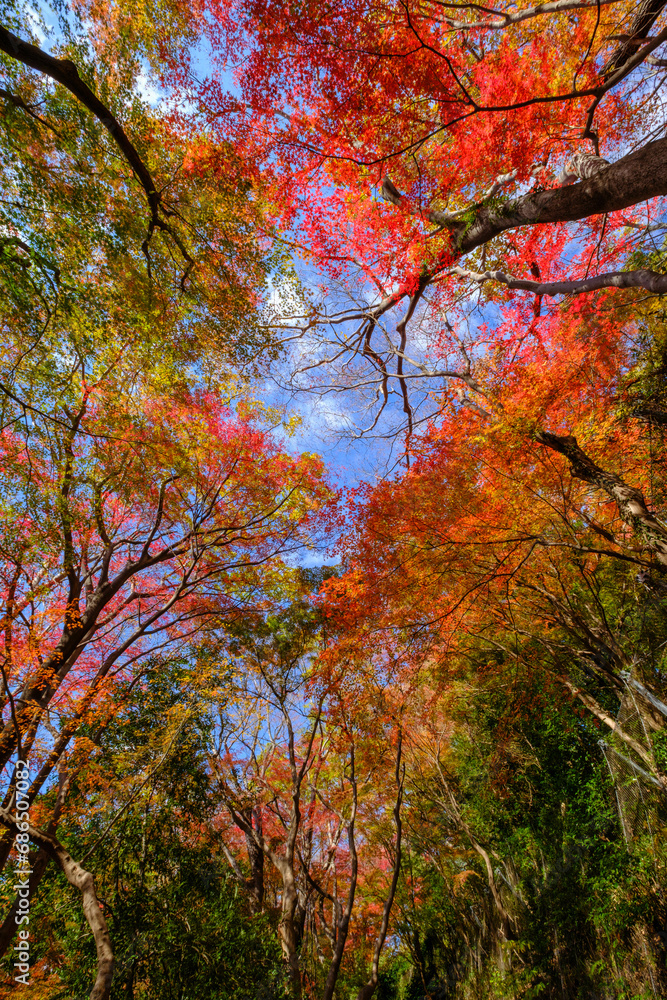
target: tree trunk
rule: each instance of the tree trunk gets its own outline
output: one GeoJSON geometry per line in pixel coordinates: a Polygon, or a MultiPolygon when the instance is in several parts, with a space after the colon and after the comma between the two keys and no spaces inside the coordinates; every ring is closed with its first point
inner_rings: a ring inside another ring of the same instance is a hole
{"type": "Polygon", "coordinates": [[[283,894],[282,915],[278,930],[283,955],[288,966],[292,994],[293,1000],[301,1000],[302,993],[298,951],[298,940],[295,922],[298,901],[296,889],[293,880],[284,877],[285,888],[283,894]]]}
{"type": "MultiPolygon", "coordinates": [[[[94,938],[97,955],[97,974],[89,1000],[108,1000],[110,995],[114,968],[114,956],[107,924],[95,890],[93,875],[73,859],[62,845],[54,838],[28,824],[29,837],[52,857],[64,873],[67,879],[81,894],[83,911],[94,938]]],[[[7,810],[0,808],[0,822],[8,829],[14,832],[18,832],[15,820],[7,810]]]]}
{"type": "Polygon", "coordinates": [[[377,988],[379,979],[379,961],[388,930],[391,911],[393,905],[401,867],[402,855],[402,830],[401,809],[403,790],[404,770],[401,766],[402,754],[402,736],[399,730],[396,767],[397,798],[394,806],[393,815],[396,832],[396,845],[392,880],[384,906],[382,920],[378,935],[376,939],[371,968],[371,975],[367,983],[359,990],[356,1000],[371,1000],[377,988]]]}
{"type": "Polygon", "coordinates": [[[538,442],[568,458],[573,476],[606,492],[608,496],[616,502],[620,517],[633,530],[644,546],[653,552],[660,563],[667,566],[667,530],[649,510],[640,490],[630,486],[615,474],[606,471],[597,465],[583,452],[574,436],[559,436],[542,431],[538,431],[535,436],[538,442]]]}
{"type": "MultiPolygon", "coordinates": [[[[18,928],[15,918],[19,909],[19,896],[18,893],[0,928],[0,957],[4,956],[10,946],[18,928]]],[[[32,866],[32,871],[28,884],[28,898],[32,899],[40,883],[49,862],[49,855],[44,849],[40,849],[36,859],[32,866]]]]}

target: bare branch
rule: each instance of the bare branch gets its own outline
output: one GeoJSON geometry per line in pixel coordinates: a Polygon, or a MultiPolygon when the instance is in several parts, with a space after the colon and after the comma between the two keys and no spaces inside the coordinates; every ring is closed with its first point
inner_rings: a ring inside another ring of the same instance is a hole
{"type": "Polygon", "coordinates": [[[618,2],[616,0],[587,0],[553,0],[555,1],[536,5],[514,13],[499,13],[494,19],[492,16],[485,20],[472,21],[468,22],[455,20],[444,14],[445,21],[452,30],[461,30],[466,31],[474,29],[501,30],[524,21],[549,14],[567,11],[592,8],[609,5],[618,2]]]}

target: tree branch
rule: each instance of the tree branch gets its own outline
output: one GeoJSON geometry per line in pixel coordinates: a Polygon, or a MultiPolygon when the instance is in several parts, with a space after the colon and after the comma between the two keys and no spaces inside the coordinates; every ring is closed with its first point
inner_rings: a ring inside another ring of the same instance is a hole
{"type": "Polygon", "coordinates": [[[667,567],[667,528],[663,526],[648,508],[641,491],[628,485],[618,476],[603,469],[597,465],[583,452],[574,436],[560,436],[539,430],[535,434],[536,441],[565,456],[570,464],[572,475],[602,490],[616,502],[620,517],[637,535],[646,547],[655,553],[659,562],[667,567]]]}
{"type": "Polygon", "coordinates": [[[665,0],[644,0],[640,4],[631,26],[628,38],[617,48],[602,70],[603,77],[609,77],[614,71],[622,66],[636,50],[639,44],[643,40],[661,12],[665,5],[665,0]]]}
{"type": "Polygon", "coordinates": [[[153,230],[158,229],[169,234],[178,248],[186,264],[186,270],[181,279],[181,287],[185,288],[185,283],[194,264],[193,260],[179,236],[160,216],[173,214],[165,209],[159,192],[148,168],[120,123],[108,108],[81,78],[76,65],[70,59],[57,59],[31,43],[25,41],[0,25],[0,50],[10,57],[49,77],[69,90],[97,119],[107,131],[129,165],[143,188],[150,212],[149,229],[141,249],[149,260],[148,249],[153,230]]]}
{"type": "MultiPolygon", "coordinates": [[[[608,164],[599,157],[574,157],[578,169],[590,175],[575,185],[531,192],[517,198],[493,204],[488,199],[466,210],[464,219],[458,217],[461,213],[451,214],[430,210],[423,213],[426,218],[450,234],[450,247],[442,252],[440,262],[427,273],[429,280],[450,266],[452,257],[459,258],[486,244],[503,232],[527,226],[579,221],[594,216],[615,212],[667,194],[667,138],[648,143],[614,163],[608,164]],[[589,162],[589,169],[585,168],[584,161],[589,162]]],[[[386,177],[382,186],[383,196],[397,206],[412,211],[402,195],[386,177]]],[[[406,289],[390,296],[377,306],[375,312],[384,311],[409,293],[406,289]]]]}
{"type": "Polygon", "coordinates": [[[450,273],[473,281],[480,285],[488,281],[503,283],[510,289],[529,291],[539,296],[550,296],[574,294],[580,294],[606,288],[641,288],[656,294],[667,293],[667,275],[648,269],[640,269],[632,271],[612,271],[588,278],[551,282],[517,279],[501,271],[474,272],[460,267],[454,267],[450,273]]]}
{"type": "Polygon", "coordinates": [[[12,58],[37,71],[50,77],[70,91],[102,124],[122,153],[143,187],[151,212],[152,217],[156,220],[160,201],[160,196],[150,173],[133,144],[116,118],[81,78],[75,65],[70,59],[57,59],[34,45],[21,39],[0,25],[0,50],[12,58]]]}

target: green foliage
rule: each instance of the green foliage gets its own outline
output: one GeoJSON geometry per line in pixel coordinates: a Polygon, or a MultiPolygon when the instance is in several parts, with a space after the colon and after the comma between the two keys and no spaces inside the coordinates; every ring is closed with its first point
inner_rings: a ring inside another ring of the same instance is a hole
{"type": "MultiPolygon", "coordinates": [[[[437,786],[424,824],[420,823],[401,904],[401,932],[414,966],[436,997],[592,997],[612,987],[615,997],[650,996],[651,982],[662,983],[665,974],[667,915],[664,902],[667,886],[666,805],[663,798],[643,788],[649,807],[648,820],[637,828],[629,851],[621,829],[614,786],[601,747],[602,732],[596,719],[569,701],[541,665],[537,646],[529,644],[516,666],[491,670],[483,663],[470,665],[471,675],[485,678],[459,707],[459,725],[445,774],[452,800],[437,786]],[[490,859],[497,891],[510,918],[505,930],[491,891],[488,873],[475,844],[482,845],[490,859]],[[409,902],[416,885],[421,903],[409,902]]],[[[629,641],[642,637],[645,615],[625,616],[629,641]]],[[[610,615],[622,593],[609,586],[618,574],[608,576],[606,596],[610,615]]],[[[422,810],[427,788],[419,787],[422,810]]],[[[663,602],[653,611],[664,619],[663,602]]]]}
{"type": "Polygon", "coordinates": [[[29,6],[9,4],[2,23],[57,57],[73,60],[80,76],[119,121],[161,193],[169,228],[150,229],[150,212],[142,186],[104,125],[65,87],[0,53],[0,233],[0,326],[5,350],[0,370],[6,408],[35,414],[78,399],[82,382],[92,386],[104,374],[117,382],[119,396],[138,390],[169,389],[173,391],[196,382],[237,395],[240,372],[249,373],[261,352],[275,359],[276,351],[258,316],[270,286],[291,282],[291,269],[283,250],[256,236],[259,228],[270,236],[270,224],[260,225],[263,203],[258,193],[249,194],[249,178],[231,148],[211,147],[205,132],[195,137],[180,135],[162,105],[151,106],[141,92],[159,83],[145,73],[151,33],[119,32],[110,50],[101,37],[91,38],[89,23],[58,2],[37,16],[29,6]]]}
{"type": "MultiPolygon", "coordinates": [[[[240,1000],[247,997],[271,997],[280,991],[280,966],[273,932],[267,921],[253,919],[230,878],[202,852],[172,850],[168,853],[151,853],[141,873],[135,871],[133,882],[123,882],[124,891],[115,892],[108,904],[108,917],[118,960],[111,997],[170,998],[181,1000],[240,1000]]],[[[49,929],[65,953],[58,972],[72,998],[86,998],[89,993],[95,953],[91,938],[77,918],[77,908],[67,906],[67,899],[58,901],[58,888],[52,886],[49,901],[60,909],[49,929]]],[[[124,878],[133,877],[125,865],[124,878]]],[[[174,848],[173,842],[167,840],[164,846],[174,848]]]]}
{"type": "MultiPolygon", "coordinates": [[[[241,1000],[252,998],[268,999],[281,993],[281,961],[271,914],[253,915],[243,891],[233,879],[210,824],[216,800],[206,763],[211,724],[194,708],[164,753],[156,720],[164,720],[183,703],[184,664],[161,665],[143,686],[129,693],[127,703],[101,735],[97,748],[79,773],[70,804],[72,816],[61,824],[60,836],[74,857],[87,857],[108,922],[117,961],[112,998],[188,1000],[241,1000]]],[[[53,867],[46,876],[32,918],[37,962],[56,969],[62,992],[49,980],[54,997],[85,998],[89,993],[95,962],[95,948],[77,894],[53,867]]]]}

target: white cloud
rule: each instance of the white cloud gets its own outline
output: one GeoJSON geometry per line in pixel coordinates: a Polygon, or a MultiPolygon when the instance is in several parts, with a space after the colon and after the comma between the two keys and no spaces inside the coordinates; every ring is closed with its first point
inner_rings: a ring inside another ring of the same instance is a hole
{"type": "Polygon", "coordinates": [[[30,28],[38,40],[40,45],[43,45],[47,37],[46,31],[51,31],[52,25],[46,24],[43,13],[38,11],[28,5],[25,9],[30,22],[30,28]]]}
{"type": "Polygon", "coordinates": [[[150,79],[146,71],[144,71],[137,77],[136,88],[140,97],[152,107],[157,107],[164,103],[164,96],[161,92],[150,79]]]}

